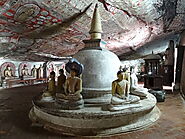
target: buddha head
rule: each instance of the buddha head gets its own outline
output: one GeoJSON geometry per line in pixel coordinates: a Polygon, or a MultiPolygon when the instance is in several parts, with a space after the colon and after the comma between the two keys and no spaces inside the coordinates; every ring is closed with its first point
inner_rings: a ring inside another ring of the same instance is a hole
{"type": "Polygon", "coordinates": [[[24,64],[23,69],[26,69],[27,66],[25,65],[24,64]]]}
{"type": "Polygon", "coordinates": [[[119,81],[123,80],[124,77],[122,76],[124,76],[122,71],[118,71],[117,74],[118,79],[119,81]]]}
{"type": "Polygon", "coordinates": [[[71,77],[75,77],[77,74],[77,70],[73,69],[71,69],[70,73],[71,77]]]}
{"type": "Polygon", "coordinates": [[[8,64],[6,68],[9,70],[11,70],[11,68],[8,64]]]}

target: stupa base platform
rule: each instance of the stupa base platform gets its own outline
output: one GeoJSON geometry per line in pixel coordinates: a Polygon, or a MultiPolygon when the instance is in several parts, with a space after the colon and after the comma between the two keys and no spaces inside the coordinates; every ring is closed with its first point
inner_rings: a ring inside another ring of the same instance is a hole
{"type": "Polygon", "coordinates": [[[62,110],[57,104],[53,102],[45,104],[42,103],[37,100],[33,100],[34,105],[30,112],[29,117],[33,122],[41,124],[45,128],[52,131],[62,134],[76,136],[104,136],[136,130],[144,128],[154,123],[160,116],[160,112],[156,105],[156,99],[152,94],[148,94],[146,99],[140,100],[141,107],[131,107],[127,109],[112,112],[107,110],[106,105],[99,107],[87,105],[85,104],[84,108],[77,110],[62,110]]]}

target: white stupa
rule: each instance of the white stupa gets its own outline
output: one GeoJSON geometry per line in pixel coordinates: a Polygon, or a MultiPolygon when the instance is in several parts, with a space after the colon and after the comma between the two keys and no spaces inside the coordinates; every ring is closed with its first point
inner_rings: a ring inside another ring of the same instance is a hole
{"type": "Polygon", "coordinates": [[[84,71],[82,75],[83,85],[83,97],[85,98],[85,102],[93,103],[104,103],[109,102],[110,98],[111,90],[111,82],[117,78],[117,73],[121,64],[121,63],[117,55],[110,51],[106,49],[101,48],[101,35],[102,31],[101,20],[97,4],[94,11],[90,32],[91,38],[90,40],[86,40],[82,41],[85,43],[85,48],[81,50],[76,54],[74,56],[80,63],[84,65],[84,71]],[[96,98],[95,100],[93,99],[96,98]]]}

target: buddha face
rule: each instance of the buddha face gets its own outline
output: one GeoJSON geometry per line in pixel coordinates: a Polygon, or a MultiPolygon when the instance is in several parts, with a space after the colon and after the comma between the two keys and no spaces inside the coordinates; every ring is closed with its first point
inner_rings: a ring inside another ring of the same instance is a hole
{"type": "Polygon", "coordinates": [[[70,73],[71,77],[75,77],[76,76],[76,72],[73,70],[71,70],[70,73]]]}

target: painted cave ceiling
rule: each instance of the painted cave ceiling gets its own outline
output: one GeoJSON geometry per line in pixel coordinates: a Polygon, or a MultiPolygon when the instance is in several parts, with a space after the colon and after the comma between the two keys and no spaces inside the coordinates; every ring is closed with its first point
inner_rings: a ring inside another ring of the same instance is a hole
{"type": "Polygon", "coordinates": [[[55,56],[54,59],[58,57],[72,56],[74,54],[84,47],[82,40],[89,38],[89,32],[91,20],[95,4],[98,3],[103,26],[102,43],[108,49],[114,52],[119,56],[142,46],[147,43],[152,41],[159,37],[174,33],[178,33],[185,29],[185,0],[0,0],[0,57],[4,57],[22,60],[31,60],[35,61],[46,60],[50,57],[55,56]]]}

